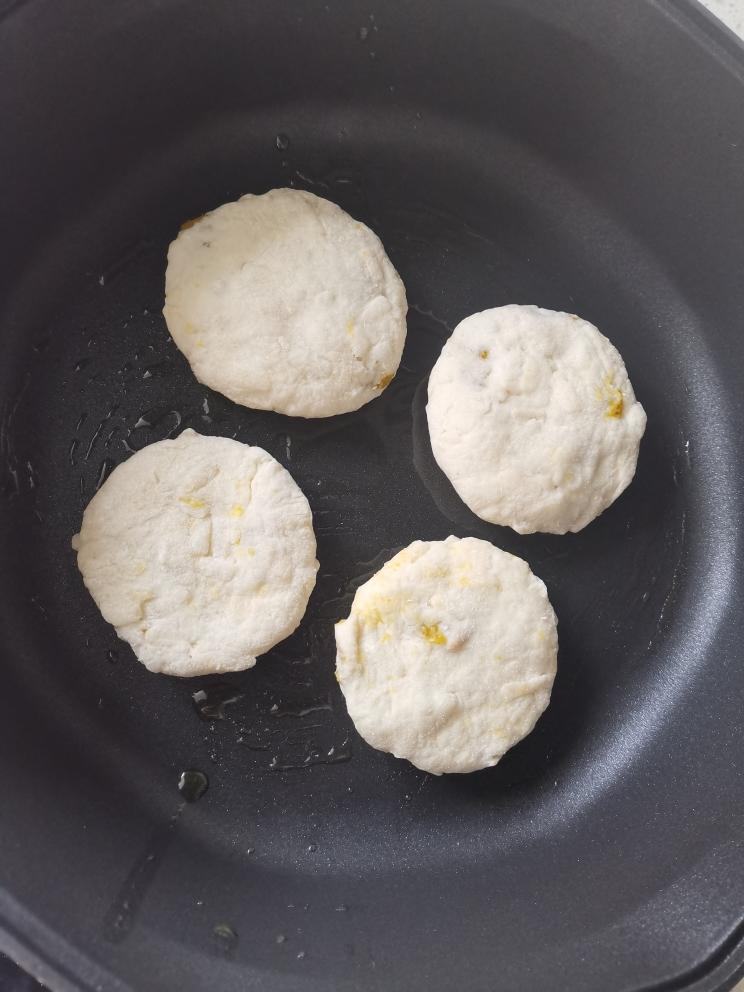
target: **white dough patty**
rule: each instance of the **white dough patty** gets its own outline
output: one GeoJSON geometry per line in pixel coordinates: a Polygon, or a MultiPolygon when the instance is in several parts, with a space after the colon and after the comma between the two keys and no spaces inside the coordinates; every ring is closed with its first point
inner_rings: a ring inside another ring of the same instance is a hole
{"type": "Polygon", "coordinates": [[[116,468],[85,509],[80,533],[73,540],[84,582],[104,616],[150,671],[188,677],[253,667],[257,657],[290,634],[299,625],[314,585],[318,565],[315,559],[316,546],[309,503],[288,472],[264,450],[221,437],[205,437],[186,429],[177,439],[158,442],[144,448],[116,468]]]}
{"type": "Polygon", "coordinates": [[[509,748],[528,734],[548,704],[556,670],[557,646],[556,619],[543,584],[522,560],[478,539],[450,537],[440,542],[415,542],[388,561],[355,595],[349,618],[336,624],[337,676],[351,717],[360,735],[375,748],[392,753],[431,773],[468,772],[496,764],[509,748]]]}
{"type": "Polygon", "coordinates": [[[460,322],[446,343],[429,379],[427,415],[433,455],[463,501],[481,518],[526,533],[539,531],[559,534],[581,530],[619,496],[634,477],[640,440],[646,427],[646,414],[635,396],[620,353],[596,327],[579,317],[532,306],[510,305],[477,313],[460,322]]]}
{"type": "Polygon", "coordinates": [[[164,314],[170,333],[200,381],[245,406],[304,417],[321,417],[354,411],[380,394],[397,372],[405,340],[407,307],[404,287],[376,235],[331,202],[307,192],[277,188],[263,195],[249,195],[221,206],[184,227],[169,247],[164,314]]]}

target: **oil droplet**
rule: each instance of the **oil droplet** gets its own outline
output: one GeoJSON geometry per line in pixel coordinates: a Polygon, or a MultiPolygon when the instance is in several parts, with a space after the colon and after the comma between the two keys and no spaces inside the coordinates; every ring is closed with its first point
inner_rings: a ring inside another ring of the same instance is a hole
{"type": "Polygon", "coordinates": [[[226,923],[219,923],[213,927],[213,934],[217,950],[224,956],[228,957],[233,955],[238,940],[238,936],[234,929],[226,923]]]}
{"type": "Polygon", "coordinates": [[[173,840],[180,813],[180,810],[165,823],[159,826],[150,837],[143,854],[135,863],[103,921],[103,935],[107,940],[118,943],[125,939],[132,929],[141,906],[154,879],[158,866],[163,860],[173,840]]]}
{"type": "Polygon", "coordinates": [[[299,960],[303,959],[304,958],[306,953],[304,950],[300,950],[295,957],[299,960]]]}
{"type": "Polygon", "coordinates": [[[186,801],[190,803],[195,802],[202,798],[206,792],[209,784],[207,776],[201,771],[193,769],[188,769],[181,773],[178,782],[178,790],[186,801]]]}
{"type": "Polygon", "coordinates": [[[358,34],[360,41],[365,41],[369,33],[369,28],[366,26],[362,26],[359,30],[358,34]]]}
{"type": "Polygon", "coordinates": [[[276,937],[276,943],[279,944],[283,944],[287,939],[285,935],[283,934],[278,934],[276,937]]]}
{"type": "Polygon", "coordinates": [[[172,367],[168,361],[159,361],[144,368],[142,379],[148,379],[154,377],[162,377],[170,375],[172,372],[172,367]]]}
{"type": "Polygon", "coordinates": [[[270,707],[269,713],[275,717],[283,717],[302,718],[312,713],[319,712],[332,711],[332,702],[322,702],[318,701],[312,704],[303,706],[298,708],[290,707],[281,707],[275,703],[270,707]]]}
{"type": "Polygon", "coordinates": [[[308,852],[313,853],[317,851],[317,845],[315,844],[309,844],[307,848],[308,852]]]}
{"type": "Polygon", "coordinates": [[[95,491],[98,491],[116,466],[112,460],[107,458],[101,463],[95,487],[95,491]]]}
{"type": "Polygon", "coordinates": [[[289,137],[285,134],[279,132],[276,136],[275,141],[276,148],[280,151],[285,151],[289,148],[290,142],[289,137]]]}
{"type": "Polygon", "coordinates": [[[192,693],[192,699],[198,715],[205,720],[220,720],[225,719],[225,708],[241,699],[244,696],[228,683],[216,683],[192,693]]]}
{"type": "Polygon", "coordinates": [[[335,911],[338,912],[342,913],[347,911],[348,908],[344,903],[340,904],[335,907],[335,911]]]}

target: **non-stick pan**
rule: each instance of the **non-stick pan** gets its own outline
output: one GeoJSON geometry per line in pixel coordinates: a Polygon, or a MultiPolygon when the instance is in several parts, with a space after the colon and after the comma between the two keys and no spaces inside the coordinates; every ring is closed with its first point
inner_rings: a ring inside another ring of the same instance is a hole
{"type": "Polygon", "coordinates": [[[118,0],[8,0],[0,6],[1,496],[0,946],[55,990],[491,992],[623,992],[724,989],[744,958],[744,834],[742,477],[744,426],[744,56],[737,42],[687,0],[469,0],[463,3],[416,0],[118,0]],[[320,579],[301,629],[246,674],[185,682],[149,674],[101,618],[79,579],[70,540],[97,485],[132,451],[188,427],[264,446],[291,470],[312,504],[319,545],[320,579]],[[165,251],[182,221],[246,192],[291,185],[329,197],[378,232],[405,282],[412,310],[401,372],[383,396],[355,414],[313,422],[246,410],[199,385],[167,334],[162,315],[165,251]],[[547,585],[561,623],[559,671],[552,703],[535,731],[494,769],[469,776],[433,777],[365,745],[353,731],[334,678],[333,622],[346,614],[355,586],[408,541],[478,534],[525,558],[547,585]],[[427,374],[452,327],[467,314],[512,301],[577,312],[599,325],[620,348],[649,417],[635,482],[602,517],[577,535],[521,537],[467,513],[433,462],[424,418],[427,374]]]}

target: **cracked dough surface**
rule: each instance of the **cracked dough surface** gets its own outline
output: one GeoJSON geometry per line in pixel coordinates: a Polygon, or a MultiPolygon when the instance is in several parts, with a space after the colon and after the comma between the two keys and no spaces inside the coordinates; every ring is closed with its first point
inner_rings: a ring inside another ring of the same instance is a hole
{"type": "Polygon", "coordinates": [[[262,195],[248,195],[224,205],[185,225],[169,247],[164,314],[170,333],[200,381],[242,405],[303,417],[322,417],[353,411],[378,396],[396,374],[405,342],[407,306],[404,287],[376,234],[331,202],[304,191],[278,188],[262,195]]]}
{"type": "Polygon", "coordinates": [[[253,667],[257,657],[290,634],[299,625],[316,579],[315,540],[309,503],[288,472],[263,449],[225,438],[202,436],[189,429],[173,440],[160,441],[141,450],[117,467],[86,507],[80,532],[72,541],[84,582],[104,616],[150,671],[188,677],[253,667]]]}
{"type": "Polygon", "coordinates": [[[445,541],[414,542],[391,559],[356,592],[349,617],[336,625],[337,677],[358,733],[373,747],[390,752],[431,773],[468,772],[496,764],[506,751],[530,732],[549,701],[556,670],[558,625],[543,582],[532,573],[527,563],[481,539],[448,537],[445,541]]]}
{"type": "Polygon", "coordinates": [[[476,313],[462,321],[445,344],[429,378],[427,415],[433,455],[462,500],[482,519],[511,527],[519,533],[546,532],[559,534],[581,530],[620,495],[635,475],[640,440],[646,427],[646,413],[636,399],[620,353],[594,325],[574,315],[528,306],[511,305],[476,313]]]}

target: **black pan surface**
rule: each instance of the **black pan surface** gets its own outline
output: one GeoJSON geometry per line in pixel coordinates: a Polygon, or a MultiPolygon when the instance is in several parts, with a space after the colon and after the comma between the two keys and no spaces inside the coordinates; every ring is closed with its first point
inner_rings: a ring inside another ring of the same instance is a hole
{"type": "Polygon", "coordinates": [[[744,57],[736,42],[686,0],[425,2],[178,0],[8,0],[0,6],[1,236],[0,478],[1,482],[0,946],[58,990],[316,990],[590,992],[724,988],[743,959],[744,826],[742,508],[744,345],[744,57]],[[241,677],[187,682],[149,675],[101,619],[77,572],[69,541],[96,486],[129,452],[188,427],[264,446],[290,469],[311,500],[319,542],[320,578],[299,632],[241,677]],[[380,234],[409,291],[409,338],[399,376],[381,398],[355,414],[311,423],[242,409],[198,384],[170,340],[161,315],[165,252],[180,223],[226,200],[286,184],[332,198],[380,234]],[[404,544],[451,534],[476,534],[526,558],[547,585],[560,620],[561,654],[553,702],[535,732],[491,771],[437,779],[365,746],[354,733],[333,678],[332,623],[347,613],[354,587],[404,544]],[[609,511],[578,535],[522,537],[479,521],[464,509],[432,461],[424,421],[427,375],[452,326],[471,312],[509,301],[578,312],[599,325],[621,350],[649,419],[635,482],[609,511]],[[198,802],[186,804],[176,785],[188,768],[206,774],[210,788],[198,802]]]}

